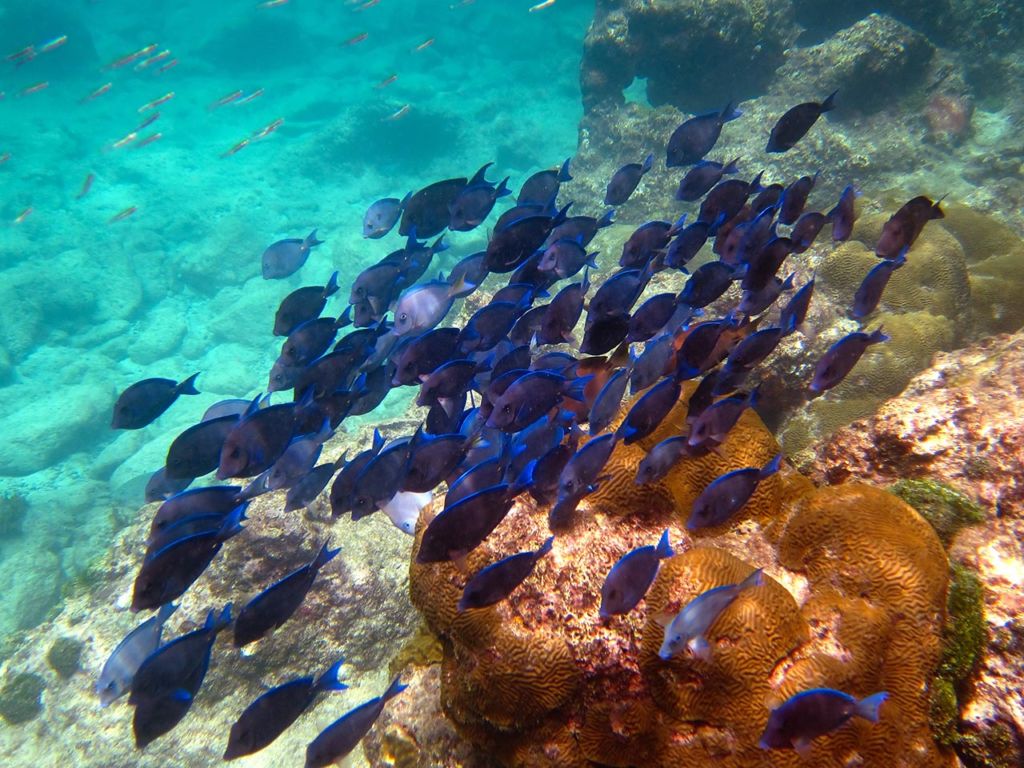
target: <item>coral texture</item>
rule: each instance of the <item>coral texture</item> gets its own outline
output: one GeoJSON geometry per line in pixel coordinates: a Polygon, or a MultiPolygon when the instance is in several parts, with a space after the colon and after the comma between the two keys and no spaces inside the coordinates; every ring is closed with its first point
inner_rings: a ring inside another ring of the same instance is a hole
{"type": "MultiPolygon", "coordinates": [[[[765,752],[756,745],[771,706],[808,687],[839,687],[861,697],[885,688],[892,693],[879,725],[852,724],[813,744],[814,765],[837,767],[857,758],[863,766],[939,766],[948,764],[931,737],[927,687],[940,660],[948,565],[942,544],[927,522],[897,497],[873,487],[853,484],[820,490],[789,468],[762,484],[746,508],[727,524],[691,536],[683,527],[694,497],[718,473],[745,466],[764,464],[779,448],[756,415],[748,411],[717,453],[681,461],[661,483],[638,489],[633,482],[637,463],[651,445],[680,428],[686,394],[658,432],[630,447],[618,446],[608,467],[613,478],[583,504],[572,529],[556,538],[553,550],[508,600],[486,609],[457,613],[455,606],[469,573],[500,557],[538,545],[547,534],[547,511],[521,499],[494,533],[468,557],[463,571],[454,563],[420,565],[413,560],[410,571],[411,598],[443,645],[439,700],[461,735],[505,766],[706,766],[711,759],[724,766],[798,766],[802,760],[792,751],[765,752]],[[683,654],[665,662],[658,657],[665,617],[705,590],[742,580],[756,567],[766,568],[766,583],[741,595],[710,627],[711,662],[683,654]],[[604,621],[599,618],[600,587],[609,568],[627,550],[654,542],[666,526],[678,553],[664,562],[645,600],[629,614],[604,621]]],[[[410,714],[389,727],[414,733],[431,725],[410,714]]],[[[418,537],[436,508],[421,516],[418,537]]]]}

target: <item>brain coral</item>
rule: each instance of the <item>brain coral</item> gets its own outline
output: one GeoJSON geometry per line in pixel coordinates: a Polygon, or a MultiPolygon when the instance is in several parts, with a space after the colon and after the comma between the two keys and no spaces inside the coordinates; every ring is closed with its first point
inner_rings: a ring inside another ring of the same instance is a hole
{"type": "Polygon", "coordinates": [[[443,646],[439,702],[460,733],[499,765],[520,767],[671,766],[781,767],[798,766],[889,768],[951,765],[932,740],[928,723],[929,686],[938,663],[948,569],[944,549],[929,524],[895,495],[864,485],[817,488],[788,467],[761,486],[746,509],[728,524],[691,536],[683,527],[692,500],[707,482],[724,471],[767,462],[779,447],[755,414],[746,413],[719,452],[681,461],[661,483],[638,488],[631,479],[647,448],[680,428],[689,387],[659,432],[632,446],[618,446],[609,467],[614,478],[583,503],[574,526],[557,537],[552,551],[509,599],[490,608],[457,613],[455,606],[469,574],[502,557],[538,546],[547,535],[547,510],[522,497],[494,533],[469,557],[464,570],[452,563],[420,565],[414,559],[425,524],[436,508],[425,510],[419,524],[410,573],[412,599],[443,646]],[[789,751],[764,752],[756,745],[771,707],[801,689],[836,686],[860,697],[885,688],[893,694],[876,726],[856,721],[815,742],[810,762],[789,751]],[[708,663],[683,655],[665,663],[657,655],[666,616],[708,588],[738,582],[758,566],[766,570],[765,584],[747,591],[719,616],[708,632],[713,654],[708,663]],[[628,615],[599,619],[600,586],[609,568],[629,549],[654,543],[667,526],[677,555],[664,561],[646,599],[628,615]]]}

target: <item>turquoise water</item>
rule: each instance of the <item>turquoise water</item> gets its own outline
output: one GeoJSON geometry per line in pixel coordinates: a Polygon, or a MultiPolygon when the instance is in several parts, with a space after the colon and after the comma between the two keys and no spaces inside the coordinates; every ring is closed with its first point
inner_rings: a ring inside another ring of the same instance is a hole
{"type": "MultiPolygon", "coordinates": [[[[42,551],[56,592],[106,546],[110,535],[137,507],[147,475],[161,465],[169,441],[219,398],[254,396],[279,349],[268,324],[281,297],[298,286],[325,281],[338,268],[342,286],[400,242],[396,234],[382,244],[361,239],[361,217],[367,205],[378,197],[400,196],[434,178],[472,174],[485,161],[520,179],[573,153],[580,112],[577,61],[590,10],[586,2],[569,2],[529,15],[523,2],[382,2],[361,12],[354,3],[297,1],[266,9],[254,2],[139,4],[119,2],[25,2],[1,3],[0,48],[4,55],[66,35],[68,42],[17,67],[4,61],[0,80],[0,155],[11,155],[0,167],[0,291],[5,340],[0,356],[1,433],[7,438],[0,464],[0,494],[28,502],[21,535],[0,539],[8,575],[42,551]],[[115,433],[108,428],[112,400],[127,384],[150,375],[180,379],[199,370],[201,397],[185,398],[153,425],[141,431],[115,433]],[[302,237],[315,227],[323,241],[300,272],[283,281],[263,281],[259,254],[281,237],[302,237]],[[146,55],[114,70],[108,64],[152,44],[169,55],[138,71],[146,55]],[[278,118],[281,128],[226,158],[224,152],[278,118]],[[245,104],[209,109],[215,101],[239,89],[263,94],[245,104]],[[122,148],[112,147],[157,110],[161,116],[122,148]],[[154,109],[139,109],[170,92],[174,97],[154,109]],[[19,92],[41,81],[49,87],[21,97],[19,92]],[[95,179],[85,197],[77,198],[89,174],[95,179]],[[111,223],[111,218],[133,206],[133,216],[111,223]],[[406,105],[409,111],[398,120],[386,119],[406,105]],[[110,90],[82,103],[107,82],[110,90]]],[[[33,622],[17,589],[0,602],[0,632],[33,622]]],[[[440,268],[483,245],[485,232],[454,237],[440,268]]]]}

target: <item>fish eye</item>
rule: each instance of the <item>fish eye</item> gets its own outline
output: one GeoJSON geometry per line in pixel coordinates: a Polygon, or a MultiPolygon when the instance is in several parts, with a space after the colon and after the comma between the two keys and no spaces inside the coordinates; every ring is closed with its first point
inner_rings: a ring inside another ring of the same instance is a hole
{"type": "Polygon", "coordinates": [[[400,322],[404,322],[408,320],[408,314],[404,312],[400,314],[399,319],[400,322]]]}

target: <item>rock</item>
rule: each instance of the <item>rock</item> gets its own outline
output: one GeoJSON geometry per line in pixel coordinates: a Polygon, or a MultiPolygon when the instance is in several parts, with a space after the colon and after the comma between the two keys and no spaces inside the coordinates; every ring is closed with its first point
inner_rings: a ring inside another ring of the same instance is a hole
{"type": "Polygon", "coordinates": [[[849,27],[837,32],[820,45],[790,49],[773,85],[773,90],[787,94],[792,101],[819,100],[838,88],[837,104],[843,111],[873,112],[900,107],[903,99],[921,87],[935,49],[931,42],[921,33],[888,15],[872,13],[849,27]]]}
{"type": "Polygon", "coordinates": [[[31,673],[21,673],[7,679],[0,691],[0,716],[11,725],[21,725],[36,718],[42,710],[41,696],[45,686],[42,678],[38,675],[31,673]]]}
{"type": "Polygon", "coordinates": [[[46,657],[48,665],[61,679],[67,679],[80,670],[80,661],[84,645],[80,640],[67,637],[59,637],[51,645],[46,657]]]}
{"type": "Polygon", "coordinates": [[[586,38],[581,69],[581,86],[585,110],[603,101],[622,104],[622,92],[635,77],[646,80],[647,100],[653,105],[671,104],[683,111],[698,112],[724,107],[727,98],[746,99],[762,91],[783,59],[783,52],[795,37],[790,0],[773,3],[751,3],[740,0],[649,2],[630,0],[622,3],[600,0],[586,38]]]}
{"type": "Polygon", "coordinates": [[[53,552],[42,549],[21,548],[0,563],[0,573],[6,586],[4,599],[0,606],[0,636],[7,635],[15,631],[34,628],[44,621],[59,603],[61,594],[62,572],[60,560],[53,552]]]}

